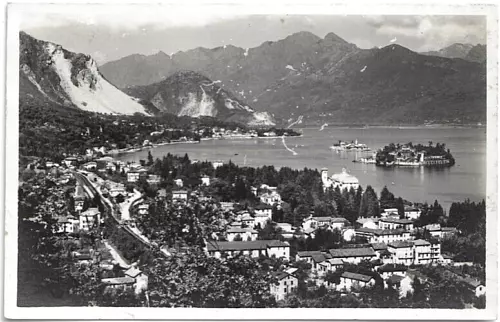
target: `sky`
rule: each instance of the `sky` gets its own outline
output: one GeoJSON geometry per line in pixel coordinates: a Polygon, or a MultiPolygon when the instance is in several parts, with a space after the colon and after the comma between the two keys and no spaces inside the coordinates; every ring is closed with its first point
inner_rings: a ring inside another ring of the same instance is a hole
{"type": "Polygon", "coordinates": [[[112,12],[105,10],[98,10],[82,12],[71,10],[64,12],[25,12],[19,28],[37,38],[59,44],[68,50],[89,54],[100,64],[133,54],[154,54],[161,50],[168,54],[200,47],[212,48],[229,44],[244,48],[255,47],[266,41],[275,41],[299,31],[309,31],[322,38],[330,31],[361,48],[368,48],[385,46],[391,43],[396,43],[418,52],[440,49],[454,43],[486,44],[486,19],[482,16],[449,15],[445,16],[349,15],[246,15],[227,12],[219,12],[155,10],[151,8],[137,6],[131,10],[112,12]]]}

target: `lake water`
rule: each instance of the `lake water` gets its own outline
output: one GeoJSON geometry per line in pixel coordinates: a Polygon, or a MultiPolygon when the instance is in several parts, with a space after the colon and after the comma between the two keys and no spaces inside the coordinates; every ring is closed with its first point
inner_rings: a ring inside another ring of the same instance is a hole
{"type": "MultiPolygon", "coordinates": [[[[231,160],[236,164],[256,167],[264,165],[285,166],[298,169],[306,167],[320,169],[325,167],[329,169],[329,174],[341,172],[342,168],[347,168],[350,173],[357,177],[363,187],[371,185],[378,194],[385,185],[395,195],[411,201],[430,203],[437,199],[447,210],[453,201],[462,201],[468,198],[476,202],[486,198],[486,128],[448,128],[444,127],[412,128],[367,128],[363,129],[326,127],[322,132],[317,128],[302,128],[303,137],[287,138],[285,142],[288,148],[296,150],[296,155],[285,148],[281,139],[231,139],[203,141],[199,144],[188,144],[166,145],[150,149],[155,158],[170,153],[183,155],[187,152],[191,159],[208,160],[231,160]],[[329,147],[339,140],[349,141],[354,140],[367,144],[373,151],[391,142],[400,143],[428,144],[428,141],[445,143],[455,158],[457,164],[448,168],[389,168],[377,167],[373,164],[352,163],[353,159],[372,154],[356,152],[334,152],[329,147]]],[[[147,157],[148,149],[136,152],[123,154],[117,158],[124,161],[138,161],[147,157]]]]}

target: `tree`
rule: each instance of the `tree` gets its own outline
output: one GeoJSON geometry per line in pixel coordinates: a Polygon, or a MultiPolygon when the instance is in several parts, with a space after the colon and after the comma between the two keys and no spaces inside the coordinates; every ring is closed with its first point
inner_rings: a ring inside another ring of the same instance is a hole
{"type": "Polygon", "coordinates": [[[283,240],[281,233],[282,230],[273,222],[268,222],[266,226],[258,232],[258,239],[261,240],[283,240]]]}
{"type": "Polygon", "coordinates": [[[380,210],[377,196],[375,192],[371,186],[369,186],[371,185],[367,186],[366,190],[361,200],[359,215],[361,217],[380,217],[380,210]]]}
{"type": "Polygon", "coordinates": [[[398,210],[398,214],[400,218],[405,218],[405,207],[403,199],[400,197],[398,197],[395,202],[395,205],[398,210]]]}
{"type": "Polygon", "coordinates": [[[395,198],[393,194],[390,192],[386,186],[385,185],[381,192],[380,197],[380,206],[382,209],[393,208],[396,206],[395,202],[395,198]]]}
{"type": "Polygon", "coordinates": [[[261,272],[256,261],[248,256],[239,256],[224,260],[208,257],[201,251],[189,251],[183,254],[175,254],[165,260],[157,256],[153,264],[144,269],[149,278],[148,284],[151,307],[195,307],[218,308],[257,307],[276,307],[275,298],[270,293],[269,284],[274,282],[270,276],[261,272]]]}
{"type": "Polygon", "coordinates": [[[152,156],[150,149],[148,152],[147,161],[147,165],[150,166],[154,164],[154,160],[153,155],[152,156]]]}

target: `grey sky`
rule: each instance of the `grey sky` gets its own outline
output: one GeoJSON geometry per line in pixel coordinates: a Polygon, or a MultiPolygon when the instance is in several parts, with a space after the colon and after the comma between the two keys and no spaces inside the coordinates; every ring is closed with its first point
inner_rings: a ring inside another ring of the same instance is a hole
{"type": "Polygon", "coordinates": [[[74,17],[66,15],[47,15],[22,22],[21,28],[35,37],[60,44],[69,50],[91,54],[100,64],[135,53],[152,54],[161,50],[168,54],[201,46],[209,48],[230,44],[244,48],[255,47],[268,40],[279,40],[297,31],[309,31],[321,37],[331,32],[362,48],[388,45],[392,41],[416,51],[436,50],[456,42],[476,44],[486,42],[486,19],[482,16],[387,16],[301,15],[286,16],[272,15],[256,15],[236,16],[232,15],[208,16],[201,13],[190,15],[189,21],[184,21],[181,16],[152,15],[139,10],[133,20],[119,16],[91,15],[74,17]]]}

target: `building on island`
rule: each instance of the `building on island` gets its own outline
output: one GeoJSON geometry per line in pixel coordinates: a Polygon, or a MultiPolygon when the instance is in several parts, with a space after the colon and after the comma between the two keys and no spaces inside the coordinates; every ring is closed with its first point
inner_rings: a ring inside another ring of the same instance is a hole
{"type": "Polygon", "coordinates": [[[359,186],[359,180],[354,176],[348,173],[346,169],[344,168],[341,173],[335,174],[328,178],[328,169],[324,167],[321,171],[321,176],[324,190],[331,188],[330,187],[334,189],[338,187],[341,191],[345,189],[349,190],[352,188],[356,190],[359,186]]]}

